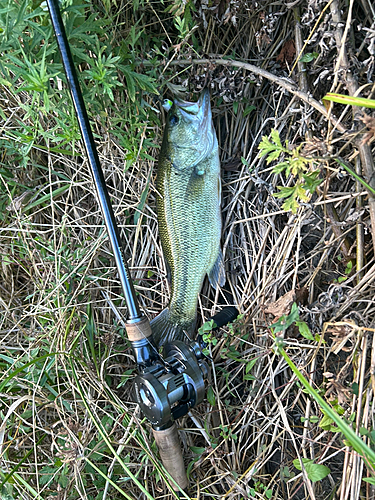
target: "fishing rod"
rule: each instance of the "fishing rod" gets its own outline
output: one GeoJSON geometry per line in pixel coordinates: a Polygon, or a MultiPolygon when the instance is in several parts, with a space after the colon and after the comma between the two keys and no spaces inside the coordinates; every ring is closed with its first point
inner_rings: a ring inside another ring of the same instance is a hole
{"type": "MultiPolygon", "coordinates": [[[[173,488],[176,492],[187,489],[188,482],[175,421],[186,414],[204,399],[205,385],[209,370],[203,351],[206,345],[200,336],[196,342],[173,341],[164,346],[162,355],[158,353],[153,337],[149,321],[140,309],[124,252],[118,228],[109,196],[87,113],[57,0],[47,0],[48,7],[76,113],[99,203],[103,216],[112,248],[127,308],[127,317],[125,324],[127,335],[133,350],[138,372],[134,382],[135,395],[142,411],[152,425],[153,434],[164,466],[174,481],[173,488]]],[[[236,319],[238,312],[234,307],[227,307],[212,318],[218,328],[236,319]]]]}

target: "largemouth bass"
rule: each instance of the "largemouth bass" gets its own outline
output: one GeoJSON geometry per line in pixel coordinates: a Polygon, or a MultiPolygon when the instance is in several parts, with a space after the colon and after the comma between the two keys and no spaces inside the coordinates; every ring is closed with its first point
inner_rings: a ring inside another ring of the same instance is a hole
{"type": "Polygon", "coordinates": [[[179,100],[167,101],[165,107],[169,108],[157,170],[157,209],[159,232],[171,286],[171,297],[169,306],[150,322],[155,340],[158,346],[175,339],[182,340],[193,334],[195,328],[198,296],[207,273],[212,287],[223,286],[225,282],[225,272],[220,244],[221,230],[221,213],[220,208],[221,188],[218,143],[212,120],[209,93],[207,89],[202,92],[198,102],[194,103],[179,100]]]}

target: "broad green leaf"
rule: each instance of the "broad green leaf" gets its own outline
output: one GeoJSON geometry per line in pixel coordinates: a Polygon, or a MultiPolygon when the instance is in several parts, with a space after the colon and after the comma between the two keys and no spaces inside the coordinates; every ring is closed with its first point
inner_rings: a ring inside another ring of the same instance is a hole
{"type": "MultiPolygon", "coordinates": [[[[310,459],[301,458],[308,477],[312,482],[316,482],[325,478],[331,471],[327,466],[320,464],[316,464],[310,459]]],[[[298,470],[302,470],[302,468],[299,459],[293,460],[293,464],[298,470]]]]}
{"type": "Polygon", "coordinates": [[[313,53],[307,53],[300,58],[300,61],[306,63],[310,62],[317,58],[319,54],[315,52],[311,52],[313,53]]]}
{"type": "Polygon", "coordinates": [[[314,337],[311,332],[306,322],[302,321],[296,321],[296,325],[298,328],[301,335],[306,339],[314,341],[314,337]]]}
{"type": "Polygon", "coordinates": [[[334,421],[330,416],[326,415],[324,415],[319,424],[319,427],[325,430],[331,430],[331,427],[334,422],[334,421]]]}
{"type": "Polygon", "coordinates": [[[252,105],[246,107],[243,113],[243,117],[244,117],[251,113],[252,111],[257,109],[256,106],[252,105]]]}
{"type": "Polygon", "coordinates": [[[359,429],[359,433],[362,435],[368,436],[369,434],[368,428],[367,430],[365,427],[360,427],[359,429]]]}
{"type": "Polygon", "coordinates": [[[306,470],[308,478],[313,482],[315,482],[319,481],[323,479],[331,473],[330,469],[326,466],[322,464],[316,464],[312,463],[306,465],[306,470]]]}
{"type": "Polygon", "coordinates": [[[190,448],[193,453],[198,455],[202,455],[205,451],[205,448],[203,447],[199,447],[191,446],[190,448]]]}
{"type": "Polygon", "coordinates": [[[216,400],[214,392],[211,386],[209,386],[207,392],[207,399],[211,406],[215,406],[216,402],[216,400]]]}

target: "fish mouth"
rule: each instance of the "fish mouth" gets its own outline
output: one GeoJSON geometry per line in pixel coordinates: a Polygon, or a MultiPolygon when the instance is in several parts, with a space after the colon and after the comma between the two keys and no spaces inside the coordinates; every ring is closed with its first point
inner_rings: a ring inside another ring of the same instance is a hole
{"type": "Polygon", "coordinates": [[[174,102],[175,106],[179,109],[183,118],[187,121],[198,121],[201,127],[199,127],[202,131],[207,128],[208,124],[211,120],[211,116],[210,95],[209,91],[206,87],[201,93],[198,102],[192,102],[175,99],[174,102]]]}
{"type": "MultiPolygon", "coordinates": [[[[176,99],[173,102],[179,116],[183,124],[182,131],[184,129],[186,141],[180,139],[173,144],[175,149],[184,151],[189,150],[194,151],[194,159],[189,167],[195,167],[217,147],[217,139],[212,120],[210,100],[210,91],[206,88],[201,93],[197,102],[192,102],[176,99]]],[[[177,165],[177,160],[174,165],[177,165]]]]}

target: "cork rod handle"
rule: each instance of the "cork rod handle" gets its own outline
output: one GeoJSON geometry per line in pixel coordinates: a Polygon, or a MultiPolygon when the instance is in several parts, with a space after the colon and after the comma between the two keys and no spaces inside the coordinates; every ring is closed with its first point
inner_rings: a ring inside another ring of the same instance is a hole
{"type": "MultiPolygon", "coordinates": [[[[165,468],[182,490],[188,488],[188,481],[182,455],[181,446],[176,425],[174,422],[172,426],[165,430],[157,430],[153,429],[153,434],[157,445],[159,449],[160,457],[165,468]]],[[[178,491],[177,485],[173,485],[174,490],[178,491]]]]}

